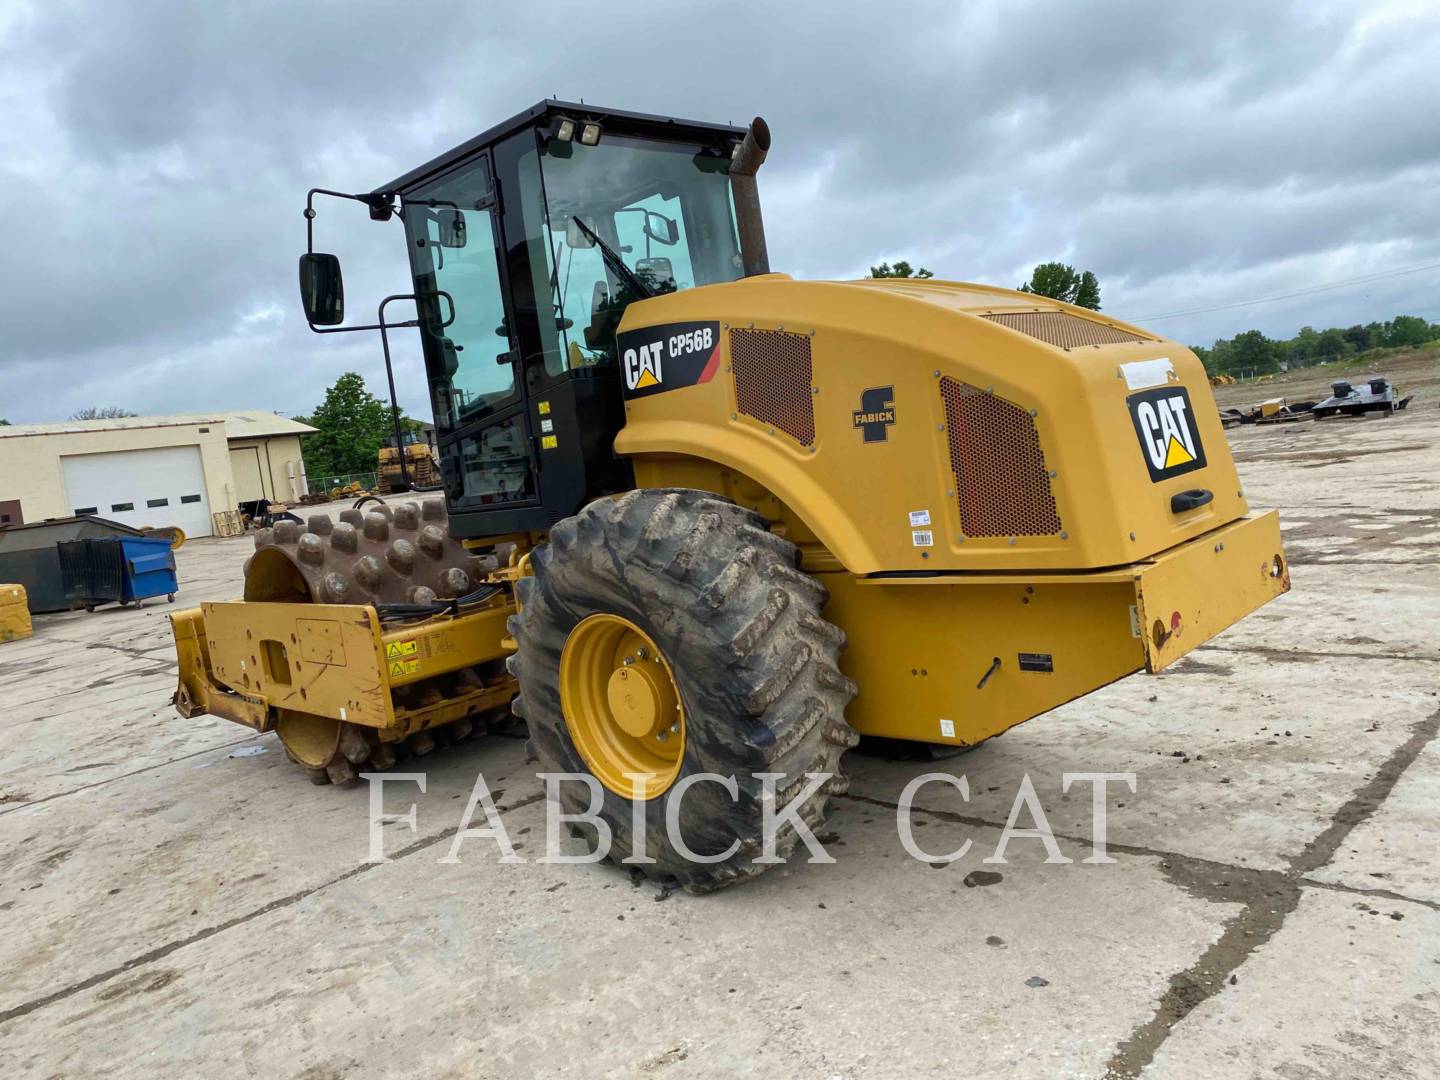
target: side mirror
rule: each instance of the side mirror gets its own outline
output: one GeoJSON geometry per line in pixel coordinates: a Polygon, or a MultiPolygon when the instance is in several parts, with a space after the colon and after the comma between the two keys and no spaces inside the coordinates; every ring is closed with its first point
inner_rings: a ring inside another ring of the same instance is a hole
{"type": "Polygon", "coordinates": [[[586,249],[594,247],[595,242],[592,237],[588,234],[577,224],[576,220],[573,216],[568,218],[566,224],[565,243],[568,248],[577,249],[586,249]]]}
{"type": "Polygon", "coordinates": [[[322,253],[306,253],[299,257],[299,281],[302,303],[308,322],[318,326],[335,326],[344,322],[344,303],[343,280],[340,262],[336,255],[322,253]]]}
{"type": "Polygon", "coordinates": [[[661,214],[647,211],[644,216],[643,231],[647,237],[663,245],[670,246],[676,244],[678,240],[678,227],[676,221],[661,214]]]}
{"type": "Polygon", "coordinates": [[[442,248],[462,248],[466,246],[467,238],[465,216],[459,209],[442,208],[435,212],[438,229],[438,242],[442,248]]]}
{"type": "Polygon", "coordinates": [[[459,369],[460,363],[457,348],[452,340],[447,337],[441,337],[442,369],[447,382],[452,379],[459,369]]]}

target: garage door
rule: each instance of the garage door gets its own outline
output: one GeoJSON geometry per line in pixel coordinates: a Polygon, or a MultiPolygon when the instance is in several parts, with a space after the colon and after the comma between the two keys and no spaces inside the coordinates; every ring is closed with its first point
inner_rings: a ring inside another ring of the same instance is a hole
{"type": "Polygon", "coordinates": [[[199,447],[184,446],[61,457],[68,503],[74,515],[92,514],[134,526],[178,526],[190,537],[210,536],[213,532],[199,447]]]}

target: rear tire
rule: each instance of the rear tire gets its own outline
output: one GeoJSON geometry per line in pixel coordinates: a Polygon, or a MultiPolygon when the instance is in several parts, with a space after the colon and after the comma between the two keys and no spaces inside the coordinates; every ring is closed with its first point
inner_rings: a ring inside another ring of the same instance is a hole
{"type": "MultiPolygon", "coordinates": [[[[679,832],[686,846],[699,855],[718,856],[738,841],[737,851],[718,863],[694,863],[681,854],[666,833],[667,808],[677,789],[673,785],[645,802],[645,853],[656,862],[627,864],[650,877],[704,891],[748,879],[769,867],[753,861],[762,854],[762,783],[754,773],[782,773],[775,790],[776,810],[785,807],[808,782],[807,772],[829,775],[799,811],[812,831],[825,819],[830,797],[847,789],[839,758],[859,739],[842,714],[858,688],[837,667],[845,634],[820,616],[829,593],[815,578],[798,570],[798,548],[769,532],[764,518],[715,495],[691,490],[635,490],[616,500],[601,500],[553,527],[550,544],[536,549],[530,559],[533,576],[516,582],[520,611],[509,622],[519,650],[507,663],[520,684],[513,711],[528,722],[533,751],[544,771],[591,774],[565,720],[560,673],[561,657],[572,629],[585,617],[602,612],[629,620],[655,641],[669,666],[683,706],[685,743],[676,783],[700,771],[736,777],[738,799],[714,781],[699,782],[685,791],[679,807],[679,832]]],[[[635,847],[630,799],[602,785],[600,817],[612,831],[611,861],[622,864],[635,847]]],[[[588,809],[589,790],[571,781],[557,792],[567,814],[588,809]]],[[[788,823],[777,832],[776,854],[785,859],[800,841],[788,823]]]]}

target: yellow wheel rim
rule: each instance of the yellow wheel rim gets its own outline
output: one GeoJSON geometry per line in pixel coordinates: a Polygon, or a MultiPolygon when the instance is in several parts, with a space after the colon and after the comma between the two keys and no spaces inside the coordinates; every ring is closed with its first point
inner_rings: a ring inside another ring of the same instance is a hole
{"type": "Polygon", "coordinates": [[[608,790],[627,799],[653,799],[669,789],[680,772],[685,742],[684,708],[669,663],[648,634],[624,617],[603,613],[584,618],[567,636],[560,660],[559,685],[562,712],[572,740],[589,769],[608,790]]]}
{"type": "Polygon", "coordinates": [[[334,756],[338,746],[341,722],[336,719],[282,709],[276,728],[277,733],[287,749],[299,763],[310,768],[324,768],[334,756]]]}

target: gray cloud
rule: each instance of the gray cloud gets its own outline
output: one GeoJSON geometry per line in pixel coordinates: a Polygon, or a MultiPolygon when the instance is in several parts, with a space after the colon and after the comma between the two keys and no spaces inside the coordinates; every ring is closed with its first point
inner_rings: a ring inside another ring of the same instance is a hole
{"type": "MultiPolygon", "coordinates": [[[[597,12],[593,5],[333,4],[21,3],[0,13],[0,177],[10,202],[0,281],[0,414],[18,422],[60,418],[82,405],[116,402],[146,413],[254,406],[305,412],[341,370],[360,370],[381,389],[378,342],[309,335],[292,294],[304,192],[312,184],[358,190],[373,186],[551,93],[641,110],[740,122],[764,113],[778,140],[761,179],[774,265],[802,277],[853,277],[884,257],[919,260],[944,277],[1016,285],[1035,262],[1060,257],[1100,274],[1106,309],[1130,318],[1222,304],[1440,259],[1440,139],[1435,138],[1432,103],[1440,97],[1440,15],[1426,4],[904,4],[846,10],[831,4],[643,4],[597,12]]],[[[1156,328],[1192,343],[1256,326],[1276,334],[1413,312],[1440,319],[1436,271],[1275,304],[1160,321],[1156,328]]],[[[347,207],[324,209],[324,243],[344,257],[352,304],[407,286],[398,233],[347,207]]],[[[403,345],[397,374],[409,409],[425,410],[417,350],[403,345]]]]}

